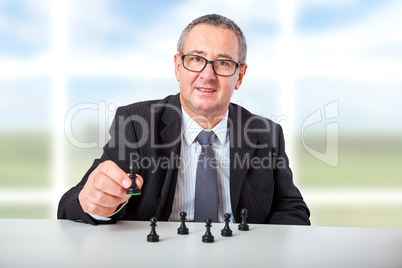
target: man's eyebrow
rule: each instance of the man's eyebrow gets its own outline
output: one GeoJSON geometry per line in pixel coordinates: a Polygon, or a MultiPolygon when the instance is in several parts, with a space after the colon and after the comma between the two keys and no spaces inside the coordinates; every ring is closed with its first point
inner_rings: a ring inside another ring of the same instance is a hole
{"type": "Polygon", "coordinates": [[[224,54],[218,54],[218,58],[225,58],[233,61],[233,59],[230,55],[224,54]]]}
{"type": "MultiPolygon", "coordinates": [[[[223,58],[228,59],[234,61],[232,57],[230,55],[224,54],[218,54],[218,59],[222,59],[223,58]]],[[[199,54],[204,56],[207,54],[203,51],[199,50],[193,50],[188,53],[190,54],[199,54]]]]}
{"type": "Polygon", "coordinates": [[[195,54],[193,53],[197,54],[206,55],[206,53],[200,50],[193,50],[188,53],[190,54],[195,54]]]}

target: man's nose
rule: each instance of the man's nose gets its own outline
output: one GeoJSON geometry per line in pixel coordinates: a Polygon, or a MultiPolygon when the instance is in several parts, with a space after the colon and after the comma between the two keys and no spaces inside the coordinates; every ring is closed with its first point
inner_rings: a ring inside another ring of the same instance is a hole
{"type": "Polygon", "coordinates": [[[203,70],[201,71],[200,76],[205,79],[216,79],[216,75],[214,71],[212,63],[207,63],[207,64],[203,70]]]}

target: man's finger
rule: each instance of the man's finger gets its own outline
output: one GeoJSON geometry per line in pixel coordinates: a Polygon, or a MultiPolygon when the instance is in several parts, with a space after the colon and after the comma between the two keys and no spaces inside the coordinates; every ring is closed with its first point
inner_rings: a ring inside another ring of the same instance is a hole
{"type": "Polygon", "coordinates": [[[122,204],[122,197],[120,196],[111,195],[107,193],[103,192],[99,190],[96,190],[91,192],[89,197],[88,198],[91,202],[100,206],[108,208],[112,208],[118,206],[121,202],[122,204]]]}
{"type": "Polygon", "coordinates": [[[138,188],[142,188],[143,182],[144,182],[142,176],[138,174],[136,174],[136,178],[135,181],[138,188]]]}
{"type": "Polygon", "coordinates": [[[126,189],[131,187],[132,182],[126,172],[125,172],[115,163],[111,161],[105,161],[98,166],[100,172],[104,174],[111,179],[126,189]]]}
{"type": "Polygon", "coordinates": [[[94,175],[93,182],[94,187],[99,191],[103,192],[103,193],[118,197],[121,197],[125,195],[126,189],[124,188],[119,184],[111,178],[106,175],[102,173],[98,173],[94,175]]]}

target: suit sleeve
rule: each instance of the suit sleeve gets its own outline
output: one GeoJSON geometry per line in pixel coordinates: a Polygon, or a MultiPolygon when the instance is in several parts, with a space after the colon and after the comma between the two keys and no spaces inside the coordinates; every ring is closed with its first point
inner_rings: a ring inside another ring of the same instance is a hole
{"type": "Polygon", "coordinates": [[[274,175],[275,185],[272,211],[268,220],[268,224],[281,224],[304,225],[310,225],[309,215],[310,216],[309,209],[304,201],[300,192],[294,184],[292,172],[289,166],[288,158],[285,152],[285,143],[281,126],[277,125],[278,128],[276,154],[277,152],[277,159],[276,168],[274,171],[274,175]]]}

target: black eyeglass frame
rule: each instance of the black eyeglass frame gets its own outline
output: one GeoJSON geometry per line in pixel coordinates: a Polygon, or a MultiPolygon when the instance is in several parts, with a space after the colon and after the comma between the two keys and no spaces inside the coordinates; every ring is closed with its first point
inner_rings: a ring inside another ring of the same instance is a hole
{"type": "Polygon", "coordinates": [[[214,73],[219,76],[228,77],[233,76],[236,72],[237,70],[243,63],[238,62],[238,63],[234,61],[225,59],[219,59],[211,61],[210,61],[203,57],[198,55],[192,54],[181,54],[182,64],[183,62],[183,67],[187,70],[194,72],[202,72],[208,64],[211,64],[213,69],[214,73]],[[184,64],[184,58],[187,56],[193,56],[201,58],[205,60],[205,64],[203,68],[199,71],[195,71],[187,68],[184,64]],[[222,75],[217,73],[214,66],[215,62],[219,62],[217,61],[228,61],[234,63],[236,67],[235,68],[233,74],[229,75],[222,75]]]}

